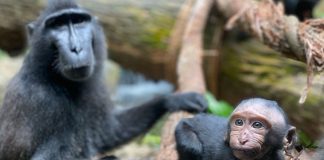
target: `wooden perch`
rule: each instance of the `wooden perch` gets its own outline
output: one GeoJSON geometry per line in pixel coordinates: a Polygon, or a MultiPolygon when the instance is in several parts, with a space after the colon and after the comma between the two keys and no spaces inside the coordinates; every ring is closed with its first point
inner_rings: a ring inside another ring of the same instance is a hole
{"type": "Polygon", "coordinates": [[[289,57],[306,63],[308,68],[307,72],[308,72],[307,86],[304,90],[301,97],[300,102],[301,104],[305,101],[307,93],[311,85],[313,76],[313,71],[323,71],[324,67],[324,48],[322,47],[324,43],[324,26],[323,28],[324,19],[318,19],[308,20],[304,22],[299,22],[297,18],[293,16],[288,16],[284,15],[284,10],[281,3],[276,4],[271,0],[253,1],[255,0],[215,0],[217,8],[224,17],[229,19],[225,29],[231,29],[235,24],[261,41],[265,44],[289,57]]]}
{"type": "MultiPolygon", "coordinates": [[[[195,92],[204,93],[206,89],[205,84],[202,68],[203,46],[203,33],[209,12],[211,9],[213,2],[212,0],[197,0],[192,11],[189,21],[187,23],[182,41],[182,45],[178,61],[177,72],[178,74],[179,92],[195,92]]],[[[181,118],[189,117],[188,113],[181,112],[170,115],[170,116],[163,129],[162,142],[160,151],[157,156],[156,160],[177,160],[178,156],[175,147],[174,133],[175,127],[181,118]]]]}

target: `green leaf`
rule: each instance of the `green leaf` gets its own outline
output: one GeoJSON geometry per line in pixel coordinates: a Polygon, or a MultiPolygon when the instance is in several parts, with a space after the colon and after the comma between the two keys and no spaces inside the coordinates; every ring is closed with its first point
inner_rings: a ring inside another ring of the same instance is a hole
{"type": "Polygon", "coordinates": [[[313,140],[305,133],[301,131],[299,131],[298,134],[299,141],[301,145],[306,147],[307,148],[316,148],[317,146],[317,145],[314,140],[313,140]]]}
{"type": "Polygon", "coordinates": [[[206,100],[207,98],[208,106],[208,112],[212,114],[220,116],[227,117],[232,113],[233,109],[233,107],[231,105],[224,101],[217,101],[214,97],[210,92],[207,92],[205,95],[206,100]]]}
{"type": "Polygon", "coordinates": [[[142,143],[147,145],[154,146],[159,146],[161,141],[161,137],[156,135],[150,134],[146,134],[144,138],[142,139],[142,143]]]}
{"type": "Polygon", "coordinates": [[[324,16],[324,2],[322,1],[320,1],[315,7],[313,10],[313,14],[315,18],[323,18],[324,16]]]}
{"type": "Polygon", "coordinates": [[[7,55],[4,51],[0,49],[0,59],[3,58],[7,57],[7,55]]]}

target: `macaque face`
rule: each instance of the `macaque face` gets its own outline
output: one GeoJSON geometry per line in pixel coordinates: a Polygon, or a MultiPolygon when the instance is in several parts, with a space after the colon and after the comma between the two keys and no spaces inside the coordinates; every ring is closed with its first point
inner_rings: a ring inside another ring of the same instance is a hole
{"type": "Polygon", "coordinates": [[[291,126],[288,122],[285,113],[278,104],[274,101],[264,99],[260,98],[250,98],[252,99],[243,100],[235,109],[230,117],[228,127],[228,132],[226,136],[225,140],[229,145],[235,157],[240,160],[273,159],[278,159],[275,157],[279,157],[283,156],[280,151],[285,145],[285,148],[293,148],[297,140],[296,131],[295,127],[291,126]]]}
{"type": "Polygon", "coordinates": [[[240,111],[233,114],[230,119],[230,125],[229,144],[232,149],[235,156],[236,157],[243,160],[247,159],[251,160],[263,155],[264,146],[265,138],[268,133],[271,129],[272,125],[269,122],[266,117],[253,111],[240,111]]]}

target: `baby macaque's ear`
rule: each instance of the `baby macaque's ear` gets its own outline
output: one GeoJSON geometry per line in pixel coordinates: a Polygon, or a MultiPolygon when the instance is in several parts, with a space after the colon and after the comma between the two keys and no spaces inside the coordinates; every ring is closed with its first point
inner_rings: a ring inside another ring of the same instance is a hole
{"type": "Polygon", "coordinates": [[[294,126],[290,126],[290,127],[284,139],[284,142],[283,143],[285,148],[289,150],[293,149],[296,146],[298,138],[297,136],[296,129],[294,126]]]}

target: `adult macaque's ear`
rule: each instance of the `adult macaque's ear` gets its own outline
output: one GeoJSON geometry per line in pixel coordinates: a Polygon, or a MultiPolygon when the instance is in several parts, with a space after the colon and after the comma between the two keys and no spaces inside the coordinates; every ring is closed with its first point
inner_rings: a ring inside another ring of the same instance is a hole
{"type": "Polygon", "coordinates": [[[28,24],[27,27],[28,36],[31,36],[33,33],[35,28],[35,24],[36,23],[32,22],[28,24]]]}
{"type": "Polygon", "coordinates": [[[297,136],[296,129],[294,126],[290,126],[290,128],[289,128],[287,133],[284,139],[284,143],[283,141],[285,149],[289,150],[293,149],[296,146],[297,142],[297,138],[298,140],[297,136]]]}

